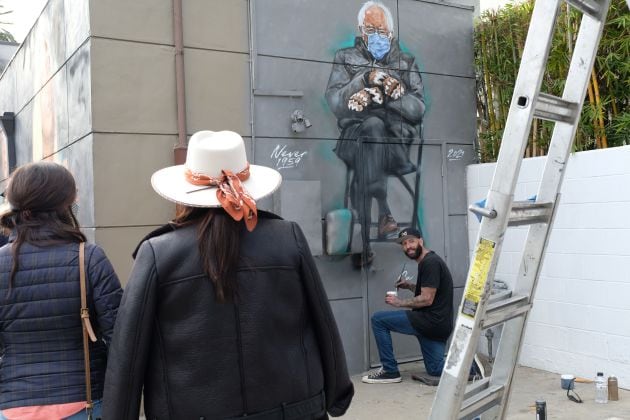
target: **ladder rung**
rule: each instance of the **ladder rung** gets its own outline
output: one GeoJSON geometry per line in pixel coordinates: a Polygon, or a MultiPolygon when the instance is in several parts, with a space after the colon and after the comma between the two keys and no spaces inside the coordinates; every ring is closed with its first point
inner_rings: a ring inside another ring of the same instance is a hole
{"type": "Polygon", "coordinates": [[[578,104],[570,102],[558,97],[540,92],[536,105],[535,103],[534,117],[541,119],[558,122],[572,123],[576,121],[578,104]]]}
{"type": "Polygon", "coordinates": [[[508,226],[513,226],[526,225],[538,223],[548,223],[551,217],[553,209],[553,203],[549,202],[518,201],[513,203],[512,209],[508,223],[508,226]]]}
{"type": "Polygon", "coordinates": [[[481,326],[483,328],[488,328],[524,314],[532,307],[528,296],[521,295],[519,296],[515,296],[489,304],[486,311],[486,315],[481,326]]]}
{"type": "Polygon", "coordinates": [[[489,386],[471,397],[464,400],[461,407],[460,414],[460,418],[481,413],[485,411],[489,408],[500,403],[503,395],[504,385],[495,385],[493,386],[489,386]]]}
{"type": "Polygon", "coordinates": [[[510,298],[512,293],[510,290],[503,290],[499,292],[494,294],[493,294],[489,297],[488,302],[490,304],[494,302],[510,298]]]}
{"type": "Polygon", "coordinates": [[[583,13],[589,15],[596,19],[600,19],[602,10],[600,6],[596,1],[592,0],[565,0],[568,4],[577,9],[583,13]]]}
{"type": "Polygon", "coordinates": [[[486,378],[476,381],[466,387],[466,389],[463,400],[469,400],[473,396],[486,389],[489,387],[490,379],[491,378],[487,377],[486,378]]]}

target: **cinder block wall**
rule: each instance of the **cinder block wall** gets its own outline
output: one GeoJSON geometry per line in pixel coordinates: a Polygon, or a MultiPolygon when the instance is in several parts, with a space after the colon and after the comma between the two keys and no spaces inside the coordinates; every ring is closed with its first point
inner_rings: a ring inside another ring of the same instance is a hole
{"type": "MultiPolygon", "coordinates": [[[[613,374],[618,377],[620,386],[630,389],[630,244],[630,146],[578,153],[571,155],[562,191],[561,202],[550,239],[525,338],[520,360],[523,365],[559,373],[566,373],[591,378],[600,370],[607,376],[613,374]]],[[[518,271],[527,228],[510,228],[506,235],[496,277],[513,285],[518,271]]],[[[524,160],[515,195],[516,200],[523,200],[536,194],[546,158],[533,158],[524,160]]],[[[484,198],[491,183],[495,165],[491,164],[469,165],[467,173],[469,203],[484,198]]],[[[471,251],[477,239],[479,224],[475,217],[469,217],[469,241],[471,251]]]]}

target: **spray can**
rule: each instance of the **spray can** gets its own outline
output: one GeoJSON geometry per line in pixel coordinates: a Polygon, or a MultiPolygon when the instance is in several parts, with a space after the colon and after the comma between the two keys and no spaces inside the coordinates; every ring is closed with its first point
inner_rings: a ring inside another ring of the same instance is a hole
{"type": "Polygon", "coordinates": [[[608,400],[611,401],[616,401],[619,399],[618,390],[618,382],[617,378],[613,375],[611,375],[608,379],[608,400]]]}
{"type": "Polygon", "coordinates": [[[546,420],[546,401],[542,400],[536,400],[536,420],[546,420]]]}

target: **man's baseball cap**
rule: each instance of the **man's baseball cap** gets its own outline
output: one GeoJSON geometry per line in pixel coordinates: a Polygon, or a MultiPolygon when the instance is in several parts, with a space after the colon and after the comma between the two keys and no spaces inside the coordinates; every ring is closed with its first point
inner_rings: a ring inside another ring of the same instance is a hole
{"type": "Polygon", "coordinates": [[[409,227],[400,231],[400,232],[396,241],[396,242],[401,243],[406,239],[410,237],[414,237],[418,239],[422,238],[422,235],[420,231],[414,228],[409,227]]]}

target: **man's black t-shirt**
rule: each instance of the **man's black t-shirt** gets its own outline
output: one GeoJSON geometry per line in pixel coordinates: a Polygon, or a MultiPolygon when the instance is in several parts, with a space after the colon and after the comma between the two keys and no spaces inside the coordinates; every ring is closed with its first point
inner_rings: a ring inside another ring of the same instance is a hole
{"type": "Polygon", "coordinates": [[[408,317],[413,327],[420,333],[428,338],[436,340],[447,340],[451,333],[453,328],[453,284],[451,275],[444,261],[436,254],[431,250],[421,261],[418,266],[418,272],[415,296],[420,296],[422,287],[436,288],[436,293],[432,305],[426,307],[414,309],[407,312],[408,317]]]}

